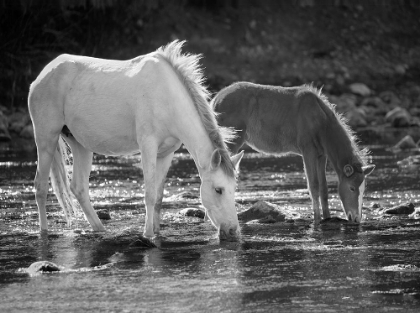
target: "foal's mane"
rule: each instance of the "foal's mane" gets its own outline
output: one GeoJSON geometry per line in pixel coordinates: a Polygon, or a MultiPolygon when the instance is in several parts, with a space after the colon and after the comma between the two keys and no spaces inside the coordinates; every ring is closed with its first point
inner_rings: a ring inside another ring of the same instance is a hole
{"type": "Polygon", "coordinates": [[[226,143],[232,140],[235,136],[235,132],[229,128],[219,127],[216,118],[216,114],[208,102],[210,94],[204,84],[204,75],[199,63],[201,55],[185,53],[180,53],[185,41],[181,41],[175,40],[167,45],[159,48],[156,52],[170,63],[174,70],[178,75],[189,93],[198,112],[204,127],[208,134],[210,139],[213,144],[214,148],[219,150],[221,157],[221,161],[220,165],[223,171],[231,177],[235,177],[235,168],[229,156],[229,152],[226,143]]]}
{"type": "Polygon", "coordinates": [[[364,166],[367,164],[370,151],[366,148],[361,149],[359,146],[359,140],[355,133],[348,124],[348,119],[342,114],[336,111],[336,105],[329,102],[326,96],[323,94],[321,89],[316,88],[311,85],[304,85],[303,91],[304,89],[313,93],[331,110],[338,122],[341,126],[349,139],[351,143],[352,149],[360,161],[362,166],[364,166]]]}

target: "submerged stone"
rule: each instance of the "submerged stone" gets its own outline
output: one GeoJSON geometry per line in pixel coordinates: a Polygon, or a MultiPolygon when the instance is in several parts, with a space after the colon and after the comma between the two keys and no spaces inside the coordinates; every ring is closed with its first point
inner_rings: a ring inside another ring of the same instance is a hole
{"type": "Polygon", "coordinates": [[[33,263],[28,267],[27,271],[32,274],[37,273],[54,272],[61,271],[60,267],[57,265],[51,262],[47,261],[40,261],[33,263]]]}
{"type": "Polygon", "coordinates": [[[110,220],[111,218],[109,211],[104,209],[100,209],[102,210],[97,210],[96,212],[99,218],[99,219],[106,220],[110,220]]]}
{"type": "Polygon", "coordinates": [[[180,209],[179,214],[180,214],[184,216],[194,217],[198,217],[199,218],[204,219],[205,215],[205,213],[203,210],[196,208],[185,208],[181,210],[180,209]]]}
{"type": "Polygon", "coordinates": [[[279,209],[277,205],[272,204],[265,201],[258,201],[247,210],[238,214],[238,218],[240,221],[247,222],[254,220],[258,220],[258,222],[264,223],[268,223],[281,222],[285,220],[286,214],[279,209]]]}
{"type": "Polygon", "coordinates": [[[411,214],[415,211],[415,207],[413,203],[403,203],[405,204],[401,204],[388,209],[385,209],[383,213],[388,214],[411,214]]]}
{"type": "Polygon", "coordinates": [[[403,150],[410,149],[414,149],[418,147],[416,143],[413,138],[409,135],[407,135],[399,141],[393,148],[394,149],[399,149],[403,150]]]}
{"type": "Polygon", "coordinates": [[[349,223],[349,221],[345,219],[343,219],[339,217],[330,217],[332,218],[327,218],[320,221],[320,224],[345,224],[349,223]]]}

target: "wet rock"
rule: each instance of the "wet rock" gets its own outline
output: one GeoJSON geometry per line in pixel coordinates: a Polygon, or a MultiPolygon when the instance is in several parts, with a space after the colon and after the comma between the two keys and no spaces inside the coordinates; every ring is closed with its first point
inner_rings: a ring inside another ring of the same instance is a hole
{"type": "Polygon", "coordinates": [[[410,126],[410,123],[411,117],[408,111],[400,107],[395,107],[395,108],[388,112],[385,117],[385,121],[390,123],[394,127],[406,127],[410,126]]]}
{"type": "Polygon", "coordinates": [[[388,209],[386,209],[382,212],[385,214],[411,214],[415,211],[415,207],[413,203],[403,203],[405,204],[401,204],[388,209]]]}
{"type": "Polygon", "coordinates": [[[397,162],[398,166],[403,169],[410,171],[415,171],[420,169],[420,155],[413,155],[415,156],[410,156],[402,160],[397,162]]]}
{"type": "Polygon", "coordinates": [[[11,139],[11,137],[8,130],[9,122],[8,123],[8,119],[0,110],[0,142],[3,141],[10,141],[11,139]]]}
{"type": "Polygon", "coordinates": [[[27,125],[22,129],[22,130],[19,135],[20,137],[29,139],[34,138],[34,131],[32,123],[31,123],[27,125]]]}
{"type": "Polygon", "coordinates": [[[177,195],[177,197],[185,199],[197,199],[200,197],[196,194],[194,194],[190,192],[186,191],[184,192],[183,192],[177,195]]]}
{"type": "Polygon", "coordinates": [[[195,217],[202,218],[203,220],[205,216],[205,212],[203,210],[196,208],[185,208],[181,210],[180,209],[179,214],[180,214],[184,216],[195,217]]]}
{"type": "Polygon", "coordinates": [[[408,216],[411,218],[416,219],[420,219],[420,208],[416,208],[414,212],[408,216]]]}
{"type": "Polygon", "coordinates": [[[263,220],[263,221],[271,223],[271,220],[274,220],[274,222],[280,222],[285,220],[286,214],[279,209],[277,205],[272,204],[265,201],[258,201],[247,210],[238,214],[238,218],[240,221],[247,222],[254,220],[259,220],[259,221],[263,220]]]}
{"type": "Polygon", "coordinates": [[[141,236],[137,237],[132,243],[129,244],[130,247],[140,247],[149,248],[153,248],[157,247],[155,243],[151,240],[145,237],[141,236]]]}
{"type": "Polygon", "coordinates": [[[414,149],[418,147],[416,143],[413,138],[409,135],[407,135],[398,142],[393,148],[393,149],[400,150],[414,149]]]}
{"type": "Polygon", "coordinates": [[[349,221],[345,219],[343,219],[339,217],[333,217],[329,218],[323,219],[320,221],[320,224],[345,224],[349,223],[349,221]]]}
{"type": "Polygon", "coordinates": [[[361,83],[354,83],[349,86],[349,87],[352,93],[365,97],[369,96],[372,93],[370,89],[365,84],[361,83]]]}
{"type": "Polygon", "coordinates": [[[41,273],[52,272],[56,272],[61,271],[60,267],[57,265],[51,262],[47,261],[40,261],[33,263],[28,267],[27,272],[31,273],[29,274],[41,273]]]}
{"type": "Polygon", "coordinates": [[[99,219],[106,220],[111,220],[111,217],[109,211],[104,209],[100,209],[102,210],[96,210],[97,216],[98,214],[99,219]]]}

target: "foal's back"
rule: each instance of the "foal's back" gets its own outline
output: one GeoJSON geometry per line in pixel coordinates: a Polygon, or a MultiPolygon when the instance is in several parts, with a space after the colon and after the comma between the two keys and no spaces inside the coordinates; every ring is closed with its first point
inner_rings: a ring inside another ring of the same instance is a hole
{"type": "Polygon", "coordinates": [[[281,154],[289,152],[302,154],[302,147],[309,141],[320,141],[319,135],[326,123],[329,112],[323,108],[315,89],[307,86],[291,87],[284,87],[261,85],[245,82],[238,82],[223,89],[213,98],[213,105],[215,109],[220,114],[218,119],[220,126],[232,127],[239,131],[236,140],[231,146],[232,152],[236,152],[245,142],[258,151],[273,154],[281,154]]]}

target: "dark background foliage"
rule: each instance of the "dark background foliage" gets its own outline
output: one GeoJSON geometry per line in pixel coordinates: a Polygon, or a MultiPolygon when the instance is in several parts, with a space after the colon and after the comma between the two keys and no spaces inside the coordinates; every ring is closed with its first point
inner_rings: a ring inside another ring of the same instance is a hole
{"type": "Polygon", "coordinates": [[[245,80],[268,84],[291,85],[313,82],[317,86],[324,86],[324,90],[334,94],[344,92],[349,83],[360,81],[377,91],[388,89],[398,92],[405,87],[420,81],[420,3],[416,0],[316,0],[264,1],[242,0],[75,0],[2,0],[0,6],[0,105],[12,111],[25,106],[29,85],[48,62],[61,53],[71,53],[105,58],[126,59],[150,52],[176,38],[187,40],[186,52],[202,53],[210,90],[215,91],[235,81],[245,80]]]}

